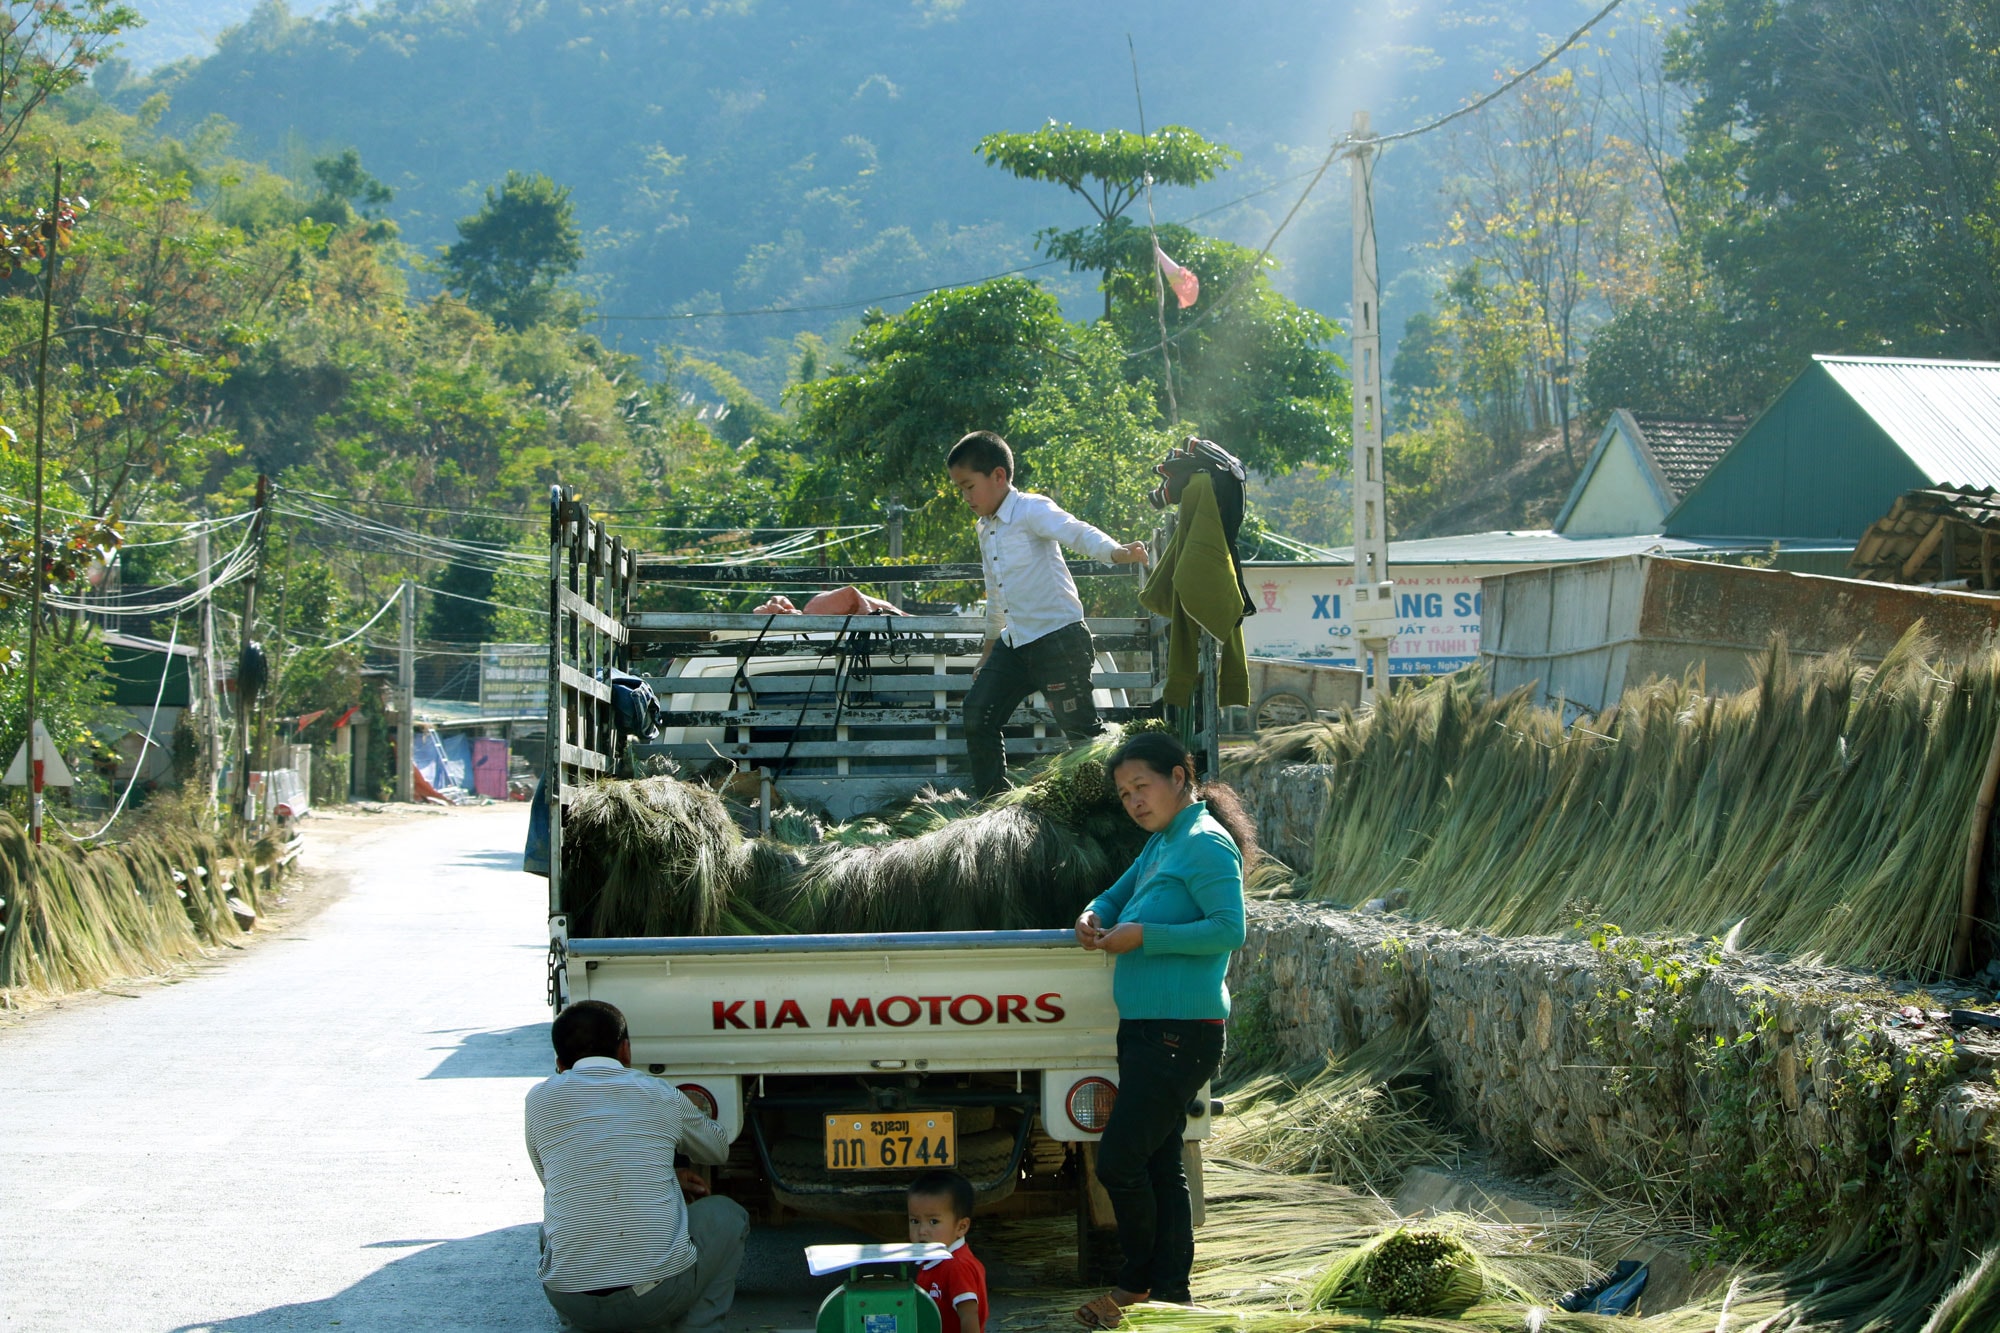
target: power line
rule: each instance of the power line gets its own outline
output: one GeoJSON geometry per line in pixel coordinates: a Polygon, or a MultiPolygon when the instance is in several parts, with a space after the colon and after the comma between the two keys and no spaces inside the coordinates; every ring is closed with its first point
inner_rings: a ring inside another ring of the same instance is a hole
{"type": "MultiPolygon", "coordinates": [[[[1475,101],[1417,127],[1387,135],[1358,137],[1351,132],[1336,140],[1302,192],[1266,242],[1255,261],[1245,267],[1243,274],[1253,274],[1263,266],[1277,240],[1284,233],[1334,161],[1347,154],[1425,135],[1484,108],[1540,71],[1580,41],[1590,30],[1619,7],[1623,0],[1612,0],[1559,44],[1546,51],[1536,62],[1475,101]]],[[[1124,353],[1127,360],[1150,355],[1172,345],[1182,337],[1218,317],[1250,285],[1245,281],[1234,284],[1211,308],[1152,346],[1124,353]]]]}

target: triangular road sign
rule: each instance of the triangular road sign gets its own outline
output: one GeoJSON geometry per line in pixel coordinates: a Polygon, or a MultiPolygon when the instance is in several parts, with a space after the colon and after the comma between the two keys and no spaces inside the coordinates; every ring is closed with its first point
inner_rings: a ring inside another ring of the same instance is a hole
{"type": "MultiPolygon", "coordinates": [[[[44,724],[38,718],[34,725],[37,755],[43,766],[43,786],[73,786],[73,779],[44,724]]],[[[28,747],[25,740],[17,751],[4,776],[4,785],[28,786],[27,753],[28,747]]]]}

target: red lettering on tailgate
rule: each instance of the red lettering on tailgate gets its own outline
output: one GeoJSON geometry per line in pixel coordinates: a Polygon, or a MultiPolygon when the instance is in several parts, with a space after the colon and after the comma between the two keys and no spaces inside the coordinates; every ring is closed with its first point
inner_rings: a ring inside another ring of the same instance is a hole
{"type": "Polygon", "coordinates": [[[1065,1009],[1051,1002],[1062,998],[1060,993],[1046,993],[1036,998],[1035,1005],[1046,1016],[1035,1019],[1039,1023],[1061,1022],[1066,1016],[1065,1009]]]}
{"type": "Polygon", "coordinates": [[[844,1024],[850,1027],[862,1025],[875,1027],[876,1021],[872,1000],[863,997],[850,1004],[848,1000],[837,997],[831,1001],[827,1024],[831,1028],[844,1024]]]}
{"type": "Polygon", "coordinates": [[[712,1002],[712,1017],[714,1030],[723,1030],[730,1027],[744,1030],[747,1026],[738,1015],[744,1004],[741,1000],[726,1003],[718,1000],[712,1002]]]}
{"type": "Polygon", "coordinates": [[[877,1014],[883,1024],[895,1027],[907,1026],[915,1022],[921,1011],[918,1001],[908,996],[891,996],[883,1000],[877,1008],[877,1014]],[[890,1011],[892,1006],[904,1006],[907,1012],[900,1018],[891,1017],[890,1011]]]}
{"type": "Polygon", "coordinates": [[[809,1028],[809,1024],[805,1018],[797,1000],[785,999],[781,1003],[772,1025],[774,1029],[791,1023],[802,1028],[809,1028]]]}
{"type": "Polygon", "coordinates": [[[1032,1021],[1026,1012],[1028,1001],[1025,995],[999,995],[997,1007],[999,1022],[1004,1024],[1010,1021],[1025,1023],[1032,1021]]]}
{"type": "Polygon", "coordinates": [[[951,1018],[960,1025],[979,1025],[989,1021],[994,1011],[994,1003],[981,994],[960,995],[952,1001],[949,1010],[951,1018]],[[963,1010],[969,1002],[979,1007],[977,1017],[967,1018],[963,1010]]]}

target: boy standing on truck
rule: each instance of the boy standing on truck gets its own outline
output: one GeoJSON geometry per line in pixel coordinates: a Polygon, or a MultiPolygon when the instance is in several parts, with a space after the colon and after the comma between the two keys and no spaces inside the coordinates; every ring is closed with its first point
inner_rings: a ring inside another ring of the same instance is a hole
{"type": "Polygon", "coordinates": [[[989,1313],[985,1269],[966,1244],[976,1194],[969,1181],[959,1173],[941,1170],[925,1173],[909,1186],[907,1201],[910,1242],[943,1244],[952,1252],[948,1258],[931,1262],[919,1271],[917,1283],[937,1304],[945,1333],[983,1333],[989,1313]]]}
{"type": "Polygon", "coordinates": [[[949,480],[975,512],[987,600],[986,645],[976,677],[964,700],[964,732],[975,795],[983,798],[1005,789],[1005,755],[1001,729],[1018,705],[1038,690],[1046,696],[1060,730],[1073,741],[1088,738],[1100,730],[1090,685],[1094,649],[1077,589],[1060,553],[1062,546],[1088,557],[1121,565],[1146,561],[1144,542],[1121,543],[1042,496],[1013,487],[1014,457],[1008,444],[994,431],[975,431],[958,440],[946,458],[949,480]]]}

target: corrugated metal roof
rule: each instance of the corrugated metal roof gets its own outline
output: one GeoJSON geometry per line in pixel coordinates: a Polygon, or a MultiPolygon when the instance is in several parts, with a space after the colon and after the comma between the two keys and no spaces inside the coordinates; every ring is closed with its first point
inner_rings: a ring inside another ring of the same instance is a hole
{"type": "Polygon", "coordinates": [[[1814,359],[1933,483],[1975,487],[2000,486],[2000,363],[1818,355],[1814,359]]]}
{"type": "MultiPolygon", "coordinates": [[[[1597,537],[1569,537],[1548,529],[1482,533],[1389,543],[1388,562],[1392,579],[1398,566],[1455,565],[1539,565],[1573,563],[1637,554],[1749,553],[1768,549],[1769,543],[1716,543],[1653,535],[1597,537]]],[[[1352,547],[1325,549],[1320,562],[1309,557],[1287,562],[1245,561],[1246,566],[1310,563],[1352,564],[1352,547]]],[[[1817,544],[1782,543],[1783,549],[1821,549],[1817,544]]],[[[1847,545],[1825,547],[1846,552],[1847,545]]]]}

